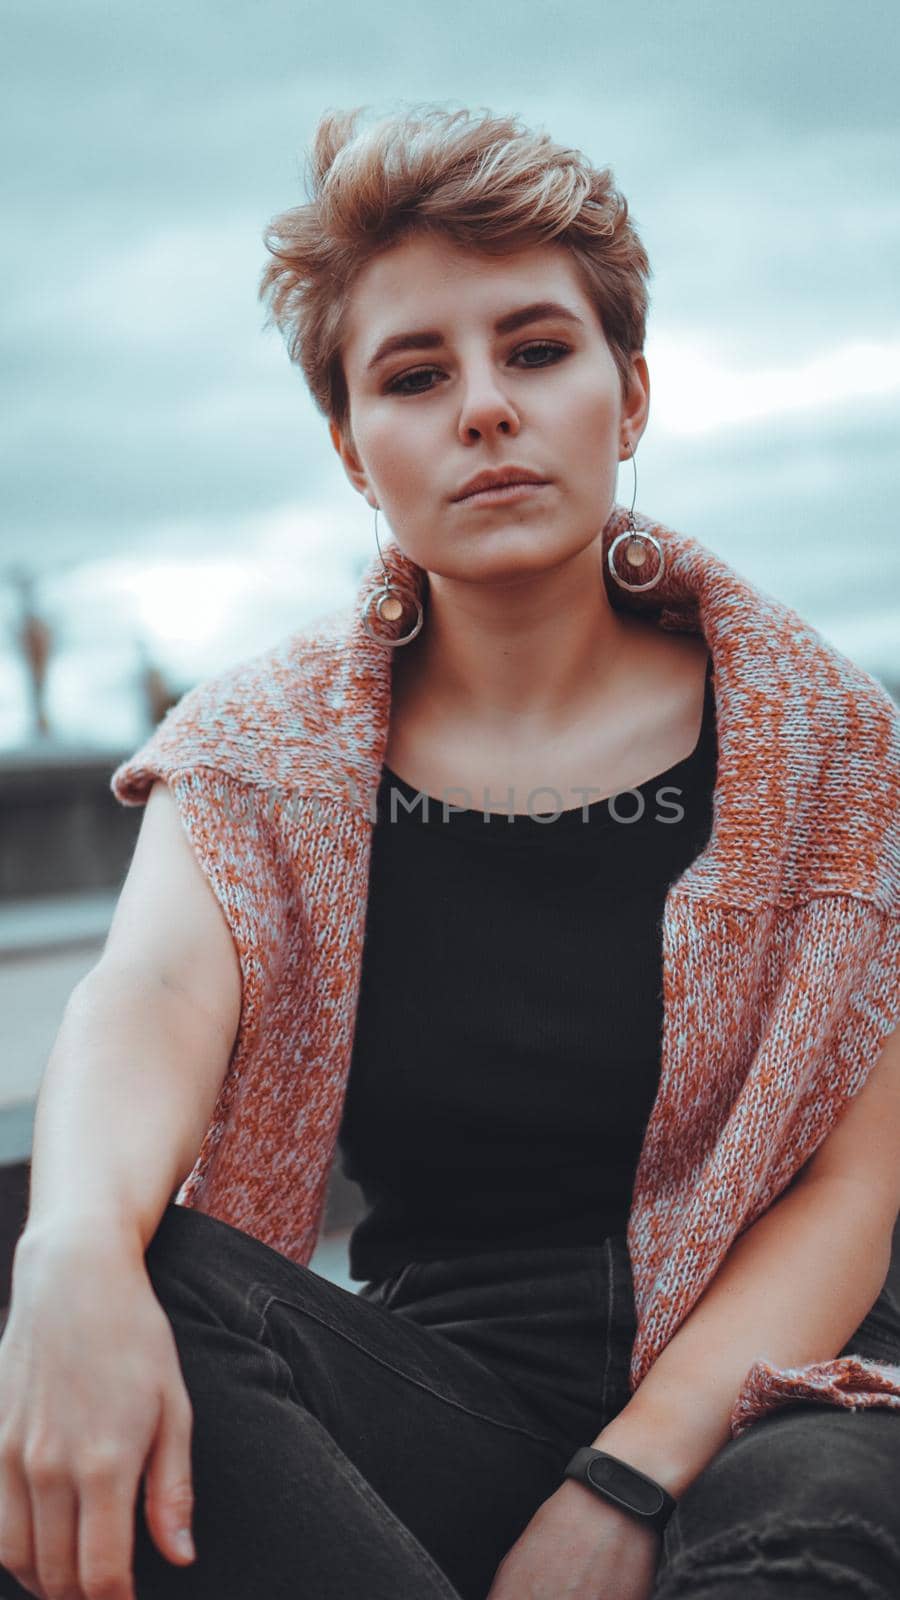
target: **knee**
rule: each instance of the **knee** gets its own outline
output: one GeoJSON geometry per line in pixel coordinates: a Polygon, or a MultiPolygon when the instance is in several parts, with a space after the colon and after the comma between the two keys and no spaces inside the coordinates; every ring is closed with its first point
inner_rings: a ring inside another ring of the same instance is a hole
{"type": "Polygon", "coordinates": [[[780,1600],[789,1595],[795,1600],[822,1600],[825,1595],[841,1596],[841,1600],[894,1600],[900,1590],[900,1545],[883,1526],[854,1513],[810,1520],[773,1509],[754,1524],[743,1522],[695,1540],[667,1546],[651,1600],[721,1600],[780,1600]]]}
{"type": "Polygon", "coordinates": [[[825,1406],[796,1406],[778,1411],[726,1445],[683,1495],[673,1519],[666,1549],[669,1559],[654,1600],[694,1595],[702,1581],[704,1596],[791,1594],[815,1595],[835,1589],[861,1600],[884,1600],[900,1592],[900,1519],[895,1488],[900,1474],[900,1417],[893,1409],[875,1408],[856,1412],[825,1406]]]}
{"type": "Polygon", "coordinates": [[[765,1512],[776,1509],[798,1517],[814,1518],[856,1513],[899,1532],[896,1487],[900,1474],[900,1414],[889,1408],[872,1408],[855,1411],[829,1406],[797,1405],[775,1412],[725,1447],[709,1468],[713,1493],[727,1504],[765,1512]]]}

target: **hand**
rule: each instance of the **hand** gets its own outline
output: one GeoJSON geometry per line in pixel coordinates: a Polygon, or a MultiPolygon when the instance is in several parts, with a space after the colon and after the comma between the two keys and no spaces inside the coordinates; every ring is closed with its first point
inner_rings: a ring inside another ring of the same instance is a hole
{"type": "Polygon", "coordinates": [[[140,1252],[102,1230],[91,1237],[55,1235],[17,1248],[9,1317],[0,1340],[0,1565],[39,1600],[50,1594],[73,1600],[100,1593],[112,1600],[134,1600],[132,1567],[135,1500],[143,1472],[147,1530],[165,1558],[182,1566],[195,1558],[176,1543],[177,1529],[190,1525],[192,1412],[170,1323],[154,1293],[140,1252]]]}
{"type": "Polygon", "coordinates": [[[498,1567],[486,1600],[585,1600],[650,1600],[662,1546],[661,1535],[595,1494],[588,1487],[568,1478],[540,1507],[498,1567]]]}

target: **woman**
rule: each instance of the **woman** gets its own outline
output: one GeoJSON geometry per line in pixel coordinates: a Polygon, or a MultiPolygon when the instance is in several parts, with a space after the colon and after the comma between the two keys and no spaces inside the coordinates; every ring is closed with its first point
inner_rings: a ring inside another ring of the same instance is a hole
{"type": "Polygon", "coordinates": [[[898,1203],[900,897],[894,836],[900,801],[897,712],[878,683],[696,542],[614,505],[618,462],[633,460],[648,418],[645,253],[610,175],[508,119],[424,109],[356,133],[354,116],[326,115],[315,138],[312,198],[274,223],[262,288],[323,413],[349,480],[397,537],[374,555],[354,608],[193,689],[111,782],[119,800],[148,808],[103,958],[73,998],[41,1091],[29,1212],[0,1359],[4,1499],[0,1557],[29,1592],[96,1594],[134,1569],[134,1594],[529,1599],[892,1594],[900,1577],[898,1309],[885,1285],[898,1203]],[[350,1243],[354,1295],[309,1270],[336,1151],[367,1201],[350,1243]],[[194,1558],[175,1542],[182,1521],[194,1530],[194,1558]]]}

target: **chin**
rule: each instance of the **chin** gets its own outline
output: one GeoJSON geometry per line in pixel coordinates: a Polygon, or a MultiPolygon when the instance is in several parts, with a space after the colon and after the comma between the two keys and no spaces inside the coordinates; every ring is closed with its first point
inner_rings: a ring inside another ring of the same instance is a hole
{"type": "Polygon", "coordinates": [[[524,530],[520,527],[493,530],[489,533],[479,532],[453,541],[452,548],[432,551],[426,561],[418,562],[436,575],[458,580],[500,583],[535,577],[543,572],[551,572],[567,561],[577,558],[584,549],[583,543],[566,543],[560,539],[553,540],[538,530],[524,530]]]}

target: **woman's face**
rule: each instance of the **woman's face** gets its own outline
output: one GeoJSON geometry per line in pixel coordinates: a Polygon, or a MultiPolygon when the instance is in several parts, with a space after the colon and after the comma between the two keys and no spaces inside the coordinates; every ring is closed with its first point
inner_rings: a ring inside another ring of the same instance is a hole
{"type": "Polygon", "coordinates": [[[449,578],[501,581],[538,574],[580,553],[601,534],[615,500],[617,463],[627,457],[626,436],[635,448],[646,422],[650,384],[643,355],[632,357],[634,378],[626,408],[607,339],[565,247],[539,244],[511,255],[491,257],[418,234],[370,261],[353,287],[342,354],[349,397],[352,440],[330,430],[349,477],[371,506],[379,506],[400,549],[422,568],[449,578]],[[506,500],[458,499],[475,473],[508,466],[530,469],[546,482],[506,500]],[[559,308],[524,317],[525,308],[552,301],[559,308]],[[407,337],[407,348],[382,349],[396,336],[407,337]],[[521,311],[517,327],[501,325],[521,311]]]}

